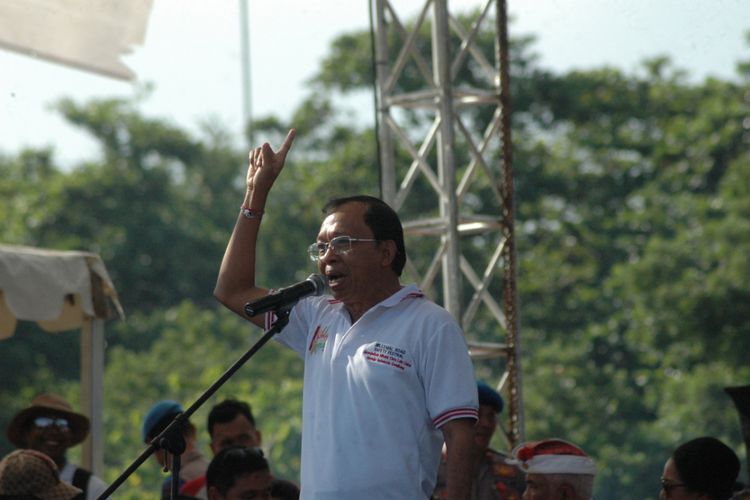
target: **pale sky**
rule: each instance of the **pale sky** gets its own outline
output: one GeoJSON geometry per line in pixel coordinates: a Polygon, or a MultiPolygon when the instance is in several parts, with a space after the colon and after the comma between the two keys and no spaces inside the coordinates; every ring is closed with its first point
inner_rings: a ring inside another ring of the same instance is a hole
{"type": "MultiPolygon", "coordinates": [[[[204,120],[220,120],[239,140],[242,111],[238,0],[154,0],[145,41],[124,62],[138,74],[136,83],[121,82],[0,49],[0,153],[12,154],[25,146],[53,145],[58,159],[67,167],[96,154],[95,144],[48,109],[50,104],[61,97],[70,97],[79,102],[94,98],[134,96],[138,84],[153,83],[154,91],[139,108],[148,116],[163,117],[194,132],[204,120]]],[[[557,71],[592,68],[607,65],[633,72],[643,58],[666,54],[698,80],[710,75],[733,79],[735,62],[750,58],[744,35],[750,28],[750,0],[508,0],[509,13],[515,20],[510,26],[511,35],[536,34],[536,49],[544,66],[557,71]]],[[[369,27],[368,0],[249,0],[253,116],[274,114],[287,119],[306,94],[306,81],[314,74],[332,39],[342,33],[369,27]]],[[[390,0],[402,19],[412,17],[424,4],[424,0],[390,0]]],[[[456,13],[481,4],[478,0],[449,0],[449,10],[456,13]]],[[[371,117],[371,108],[363,112],[371,117]]]]}

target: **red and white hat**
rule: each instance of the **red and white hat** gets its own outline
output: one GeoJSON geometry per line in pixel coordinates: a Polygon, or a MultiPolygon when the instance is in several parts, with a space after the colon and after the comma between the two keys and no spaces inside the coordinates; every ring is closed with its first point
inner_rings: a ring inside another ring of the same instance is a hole
{"type": "Polygon", "coordinates": [[[560,439],[549,439],[545,440],[523,443],[515,448],[512,453],[514,460],[526,474],[568,474],[595,475],[596,469],[594,461],[590,458],[576,445],[560,439]]]}

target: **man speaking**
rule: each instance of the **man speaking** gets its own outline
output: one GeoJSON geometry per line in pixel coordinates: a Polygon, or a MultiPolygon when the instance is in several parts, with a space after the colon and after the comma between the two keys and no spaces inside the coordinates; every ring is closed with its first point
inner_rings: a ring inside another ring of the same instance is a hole
{"type": "MultiPolygon", "coordinates": [[[[307,249],[310,258],[317,263],[319,273],[326,277],[332,296],[306,296],[292,307],[287,327],[275,338],[304,358],[303,418],[301,484],[303,500],[428,499],[434,488],[443,439],[447,449],[447,486],[449,499],[467,499],[471,485],[471,458],[478,404],[473,369],[462,332],[451,314],[425,297],[415,285],[402,285],[399,279],[406,260],[402,226],[395,211],[379,199],[368,196],[355,196],[329,201],[317,238],[307,249]]],[[[268,327],[274,318],[274,312],[248,317],[244,305],[270,294],[255,283],[256,243],[268,195],[283,166],[296,132],[291,130],[277,153],[267,143],[250,152],[246,194],[222,262],[214,295],[227,307],[260,327],[268,327]]]]}

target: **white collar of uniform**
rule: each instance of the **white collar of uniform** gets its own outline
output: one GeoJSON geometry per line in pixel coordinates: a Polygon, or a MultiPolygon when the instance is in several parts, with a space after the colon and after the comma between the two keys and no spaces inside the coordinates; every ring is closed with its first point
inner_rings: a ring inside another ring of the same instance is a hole
{"type": "Polygon", "coordinates": [[[395,293],[381,302],[377,306],[387,307],[388,308],[393,307],[405,300],[413,298],[422,298],[426,295],[418,288],[417,284],[409,284],[403,286],[395,293]]]}
{"type": "MultiPolygon", "coordinates": [[[[402,301],[415,298],[424,298],[425,294],[419,288],[416,284],[409,284],[403,286],[396,292],[379,303],[371,307],[370,310],[375,309],[380,307],[389,308],[393,307],[401,303],[402,301]]],[[[340,300],[329,298],[327,303],[338,306],[340,313],[348,315],[345,305],[340,300]]]]}

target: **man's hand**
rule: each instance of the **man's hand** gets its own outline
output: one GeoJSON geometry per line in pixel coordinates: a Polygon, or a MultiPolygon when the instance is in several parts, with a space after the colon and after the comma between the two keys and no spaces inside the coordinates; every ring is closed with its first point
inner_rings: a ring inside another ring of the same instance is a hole
{"type": "Polygon", "coordinates": [[[296,134],[296,129],[290,129],[283,143],[277,152],[274,152],[270,145],[266,143],[261,146],[254,149],[249,153],[249,164],[247,174],[247,182],[248,192],[260,194],[264,196],[269,192],[275,180],[283,168],[286,157],[291,147],[296,134]]]}
{"type": "Polygon", "coordinates": [[[247,174],[247,189],[242,207],[256,213],[248,218],[244,210],[237,216],[236,222],[221,264],[214,294],[221,303],[231,310],[260,327],[264,327],[264,315],[251,318],[247,317],[244,310],[244,304],[268,294],[268,290],[256,285],[256,247],[261,218],[269,192],[275,180],[281,171],[295,136],[295,130],[291,128],[280,148],[275,153],[268,143],[251,151],[249,155],[249,164],[247,174]]]}

